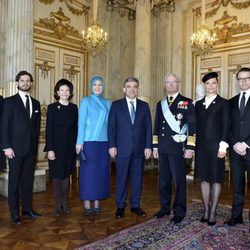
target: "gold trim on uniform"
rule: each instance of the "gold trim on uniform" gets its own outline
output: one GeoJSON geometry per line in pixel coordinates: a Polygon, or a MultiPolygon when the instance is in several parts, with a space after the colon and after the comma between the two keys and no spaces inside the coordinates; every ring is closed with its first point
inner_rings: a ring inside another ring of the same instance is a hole
{"type": "Polygon", "coordinates": [[[153,135],[153,144],[158,144],[158,135],[153,135]]]}
{"type": "Polygon", "coordinates": [[[196,142],[196,134],[192,135],[194,136],[188,136],[187,141],[187,145],[191,146],[195,146],[196,142]]]}

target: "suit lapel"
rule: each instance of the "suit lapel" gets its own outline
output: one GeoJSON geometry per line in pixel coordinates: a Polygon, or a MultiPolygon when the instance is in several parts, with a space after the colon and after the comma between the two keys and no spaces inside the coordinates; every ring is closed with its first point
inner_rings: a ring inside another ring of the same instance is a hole
{"type": "Polygon", "coordinates": [[[250,112],[250,100],[249,102],[250,97],[249,97],[244,109],[242,117],[245,117],[246,113],[250,112]]]}
{"type": "Polygon", "coordinates": [[[16,108],[17,106],[19,110],[20,108],[20,112],[24,115],[27,120],[28,118],[28,117],[26,109],[22,100],[19,94],[16,94],[16,104],[17,102],[16,108]]]}
{"type": "Polygon", "coordinates": [[[124,114],[125,114],[127,120],[132,124],[132,123],[130,115],[128,106],[126,98],[124,98],[122,103],[123,105],[124,114]]]}

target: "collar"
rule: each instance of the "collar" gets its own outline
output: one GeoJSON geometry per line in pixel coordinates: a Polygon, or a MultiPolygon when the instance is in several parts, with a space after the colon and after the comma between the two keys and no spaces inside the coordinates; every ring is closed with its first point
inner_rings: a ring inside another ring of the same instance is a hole
{"type": "Polygon", "coordinates": [[[174,97],[173,98],[174,101],[177,96],[178,96],[179,92],[178,92],[173,95],[167,95],[168,99],[170,97],[174,97]]]}

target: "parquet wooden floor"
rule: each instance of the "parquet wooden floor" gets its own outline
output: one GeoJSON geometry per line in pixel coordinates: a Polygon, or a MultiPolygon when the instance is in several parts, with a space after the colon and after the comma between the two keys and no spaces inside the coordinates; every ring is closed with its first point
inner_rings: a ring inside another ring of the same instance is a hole
{"type": "MultiPolygon", "coordinates": [[[[54,207],[54,198],[52,188],[52,184],[49,179],[47,183],[47,192],[37,193],[33,195],[33,206],[35,210],[42,214],[42,217],[35,220],[23,219],[21,225],[13,225],[10,220],[6,197],[0,197],[0,250],[11,249],[25,250],[36,249],[50,250],[63,249],[74,249],[80,246],[104,237],[125,228],[136,224],[145,220],[151,219],[153,215],[159,208],[159,203],[157,185],[158,172],[155,170],[146,171],[144,177],[144,181],[142,199],[142,207],[147,213],[147,219],[140,218],[130,212],[129,207],[126,209],[125,218],[117,220],[114,215],[116,208],[114,198],[114,171],[112,168],[112,177],[111,179],[112,193],[110,198],[101,202],[102,214],[98,216],[88,217],[84,217],[83,212],[82,204],[79,199],[78,179],[74,176],[70,191],[70,203],[72,210],[72,214],[68,216],[65,215],[58,218],[53,215],[54,207]]],[[[199,183],[188,182],[188,203],[193,199],[200,199],[199,183]]],[[[224,185],[220,203],[231,205],[231,194],[229,182],[224,185]]],[[[246,203],[249,207],[250,201],[248,194],[246,203]]]]}

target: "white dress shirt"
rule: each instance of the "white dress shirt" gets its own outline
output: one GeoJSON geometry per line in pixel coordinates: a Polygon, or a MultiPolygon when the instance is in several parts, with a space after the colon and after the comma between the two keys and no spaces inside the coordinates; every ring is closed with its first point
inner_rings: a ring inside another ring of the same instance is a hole
{"type": "Polygon", "coordinates": [[[26,107],[26,101],[27,97],[25,96],[28,95],[29,96],[28,99],[29,97],[30,111],[30,118],[31,116],[33,111],[32,102],[30,97],[29,93],[21,91],[20,89],[18,92],[18,93],[20,96],[24,104],[25,109],[26,107]]]}
{"type": "Polygon", "coordinates": [[[133,104],[136,112],[137,103],[137,99],[136,98],[132,99],[130,99],[126,96],[127,105],[129,110],[129,114],[131,114],[131,107],[132,109],[131,104],[130,102],[133,101],[133,104]]]}

